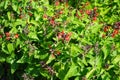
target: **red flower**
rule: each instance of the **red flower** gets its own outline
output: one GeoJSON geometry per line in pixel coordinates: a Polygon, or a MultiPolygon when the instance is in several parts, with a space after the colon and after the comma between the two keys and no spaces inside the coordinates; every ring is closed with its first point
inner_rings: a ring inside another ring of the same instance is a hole
{"type": "Polygon", "coordinates": [[[2,38],[2,35],[0,35],[0,38],[2,38]]]}
{"type": "Polygon", "coordinates": [[[62,53],[60,51],[56,51],[57,55],[60,55],[62,53]]]}
{"type": "Polygon", "coordinates": [[[93,20],[96,21],[97,19],[97,17],[93,17],[93,20]]]}
{"type": "Polygon", "coordinates": [[[61,32],[59,32],[57,36],[59,40],[60,39],[67,41],[67,42],[70,41],[70,37],[72,33],[71,32],[67,34],[63,31],[61,32]]]}
{"type": "Polygon", "coordinates": [[[118,29],[114,29],[113,34],[112,32],[112,37],[116,37],[114,36],[119,33],[118,29]]]}
{"type": "Polygon", "coordinates": [[[98,10],[97,9],[97,7],[94,7],[94,11],[98,10]]]}
{"type": "Polygon", "coordinates": [[[59,40],[60,39],[63,38],[65,34],[63,30],[62,32],[59,32],[57,36],[59,40]]]}
{"type": "Polygon", "coordinates": [[[107,28],[105,26],[104,31],[105,32],[107,32],[107,28]]]}
{"type": "Polygon", "coordinates": [[[118,34],[119,30],[118,32],[118,29],[114,29],[113,34],[118,34]]]}
{"type": "Polygon", "coordinates": [[[83,14],[83,10],[80,10],[80,13],[83,14]]]}
{"type": "Polygon", "coordinates": [[[43,18],[47,18],[47,15],[45,14],[44,13],[43,18]]]}
{"type": "Polygon", "coordinates": [[[95,13],[96,18],[99,14],[97,13],[95,13]]]}
{"type": "Polygon", "coordinates": [[[20,36],[17,34],[16,33],[14,37],[17,38],[20,36]]]}
{"type": "Polygon", "coordinates": [[[30,16],[34,15],[30,12],[28,12],[29,16],[30,16]]]}
{"type": "Polygon", "coordinates": [[[51,54],[52,58],[55,58],[55,55],[53,53],[51,54]]]}
{"type": "Polygon", "coordinates": [[[59,40],[60,39],[62,38],[62,33],[60,31],[57,36],[59,40]]]}
{"type": "Polygon", "coordinates": [[[4,34],[8,37],[11,35],[9,34],[11,33],[7,32],[4,34]]]}
{"type": "Polygon", "coordinates": [[[86,2],[86,6],[87,6],[91,3],[88,2],[86,2]]]}
{"type": "Polygon", "coordinates": [[[6,37],[6,40],[10,40],[10,37],[6,37]]]}
{"type": "Polygon", "coordinates": [[[65,33],[64,31],[61,32],[63,36],[65,33]]]}
{"type": "Polygon", "coordinates": [[[68,41],[70,40],[70,36],[67,34],[66,33],[65,40],[68,41]]]}
{"type": "Polygon", "coordinates": [[[105,28],[104,26],[104,32],[107,32],[110,28],[110,26],[106,26],[105,28]]]}
{"type": "Polygon", "coordinates": [[[60,11],[59,14],[63,14],[63,11],[60,11]]]}
{"type": "Polygon", "coordinates": [[[103,33],[102,38],[105,38],[107,36],[104,34],[103,33]]]}
{"type": "Polygon", "coordinates": [[[115,37],[115,34],[112,34],[112,37],[115,37]]]}
{"type": "Polygon", "coordinates": [[[76,13],[76,17],[79,18],[81,17],[77,14],[79,13],[76,13]]]}
{"type": "Polygon", "coordinates": [[[70,37],[72,33],[71,32],[65,35],[65,39],[66,41],[70,41],[70,37]]]}
{"type": "Polygon", "coordinates": [[[23,19],[23,17],[26,17],[22,14],[20,14],[19,17],[21,19],[23,19]]]}
{"type": "Polygon", "coordinates": [[[91,14],[91,10],[86,10],[86,14],[90,15],[91,14]]]}
{"type": "Polygon", "coordinates": [[[58,6],[60,4],[59,1],[56,1],[55,4],[55,6],[58,6]]]}
{"type": "Polygon", "coordinates": [[[55,23],[55,22],[52,18],[50,21],[50,24],[54,25],[55,23]]]}
{"type": "Polygon", "coordinates": [[[76,16],[79,17],[78,13],[76,13],[76,16]]]}

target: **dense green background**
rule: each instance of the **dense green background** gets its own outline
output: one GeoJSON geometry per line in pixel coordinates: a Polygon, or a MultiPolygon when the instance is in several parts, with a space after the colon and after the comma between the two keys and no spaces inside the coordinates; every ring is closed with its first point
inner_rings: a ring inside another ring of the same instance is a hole
{"type": "Polygon", "coordinates": [[[0,80],[120,80],[120,36],[119,32],[120,28],[120,1],[118,0],[0,0],[0,80]]]}

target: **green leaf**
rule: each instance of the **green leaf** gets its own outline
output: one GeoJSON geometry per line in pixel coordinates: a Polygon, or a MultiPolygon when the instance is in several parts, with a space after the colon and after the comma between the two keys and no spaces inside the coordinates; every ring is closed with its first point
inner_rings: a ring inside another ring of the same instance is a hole
{"type": "Polygon", "coordinates": [[[2,56],[0,56],[0,62],[4,62],[5,60],[6,59],[2,56]]]}
{"type": "Polygon", "coordinates": [[[53,35],[54,31],[55,30],[52,31],[46,35],[46,38],[49,38],[53,35]]]}
{"type": "Polygon", "coordinates": [[[101,12],[100,16],[101,15],[103,16],[108,13],[108,11],[112,8],[100,8],[101,12]]]}
{"type": "Polygon", "coordinates": [[[78,56],[79,54],[79,50],[80,50],[78,46],[73,44],[71,46],[71,54],[70,55],[74,57],[78,56]]]}
{"type": "Polygon", "coordinates": [[[7,51],[6,44],[4,42],[2,45],[2,51],[7,54],[9,54],[8,49],[7,51]]]}
{"type": "Polygon", "coordinates": [[[100,56],[98,56],[95,58],[97,67],[97,69],[101,69],[102,67],[102,56],[98,55],[100,56]]]}
{"type": "Polygon", "coordinates": [[[57,20],[55,21],[62,22],[62,19],[55,19],[57,20]]]}
{"type": "Polygon", "coordinates": [[[90,76],[94,73],[96,69],[94,68],[86,74],[86,78],[89,79],[90,76]]]}
{"type": "Polygon", "coordinates": [[[79,37],[79,35],[77,33],[73,32],[72,31],[72,35],[71,38],[74,39],[78,39],[79,37]]]}
{"type": "Polygon", "coordinates": [[[6,0],[4,5],[4,9],[5,9],[9,6],[8,5],[9,0],[6,0]]]}
{"type": "Polygon", "coordinates": [[[93,34],[94,33],[96,34],[100,31],[101,27],[100,24],[97,24],[97,23],[93,26],[91,26],[91,30],[93,34]]]}
{"type": "Polygon", "coordinates": [[[10,12],[7,12],[8,20],[12,19],[11,18],[10,12]]]}
{"type": "Polygon", "coordinates": [[[104,45],[102,48],[102,50],[104,54],[104,58],[105,60],[108,55],[109,54],[108,51],[107,47],[104,45]]]}
{"type": "Polygon", "coordinates": [[[12,7],[14,11],[17,11],[17,5],[13,4],[12,7]]]}
{"type": "Polygon", "coordinates": [[[38,38],[36,33],[35,32],[31,32],[28,34],[29,38],[36,40],[39,40],[39,38],[38,38]]]}
{"type": "Polygon", "coordinates": [[[86,59],[85,55],[82,59],[82,63],[84,63],[87,67],[88,64],[86,60],[86,59]]]}
{"type": "Polygon", "coordinates": [[[16,47],[17,49],[18,45],[20,45],[21,42],[20,39],[17,39],[16,43],[16,47]]]}
{"type": "Polygon", "coordinates": [[[4,6],[5,9],[4,3],[5,5],[5,2],[3,1],[1,1],[0,4],[0,8],[4,6]]]}
{"type": "Polygon", "coordinates": [[[80,66],[84,67],[84,65],[81,59],[77,57],[77,64],[80,66]]]}
{"type": "Polygon", "coordinates": [[[7,46],[9,53],[12,53],[14,51],[14,47],[12,43],[9,43],[7,46]]]}
{"type": "Polygon", "coordinates": [[[15,54],[13,53],[11,53],[10,56],[6,57],[6,62],[12,64],[13,64],[13,63],[15,60],[15,54]]]}
{"type": "Polygon", "coordinates": [[[29,63],[29,59],[28,55],[24,53],[24,55],[16,62],[19,63],[29,63]]]}
{"type": "Polygon", "coordinates": [[[36,25],[34,26],[39,26],[38,22],[34,20],[31,20],[30,23],[36,25]]]}
{"type": "Polygon", "coordinates": [[[49,56],[48,62],[47,60],[46,64],[47,64],[51,63],[55,58],[52,54],[49,56]]]}
{"type": "Polygon", "coordinates": [[[10,33],[17,33],[18,29],[15,27],[13,27],[10,31],[10,33]]]}
{"type": "Polygon", "coordinates": [[[18,64],[15,62],[14,61],[12,65],[11,63],[11,73],[14,74],[14,73],[17,69],[18,68],[18,64]]]}
{"type": "Polygon", "coordinates": [[[80,75],[78,69],[77,71],[78,66],[73,63],[75,62],[72,62],[72,66],[71,64],[70,68],[64,78],[64,80],[67,80],[71,77],[80,75]]]}
{"type": "MultiPolygon", "coordinates": [[[[35,19],[37,22],[40,18],[40,12],[39,14],[35,12],[34,13],[35,19]]],[[[39,24],[37,23],[32,23],[35,24],[39,24]]]]}
{"type": "Polygon", "coordinates": [[[21,25],[23,26],[21,27],[26,26],[26,21],[20,20],[22,19],[17,19],[13,24],[15,28],[17,25],[21,25]]]}
{"type": "Polygon", "coordinates": [[[76,77],[75,80],[80,80],[80,78],[78,77],[76,77]]]}
{"type": "Polygon", "coordinates": [[[112,61],[113,64],[117,64],[120,60],[120,55],[117,55],[112,61]]]}
{"type": "Polygon", "coordinates": [[[88,41],[88,39],[84,38],[83,37],[80,41],[85,44],[92,45],[92,42],[88,41]]]}
{"type": "Polygon", "coordinates": [[[35,52],[34,54],[34,58],[38,59],[42,59],[42,60],[46,58],[47,56],[48,58],[48,53],[41,53],[35,52]]]}
{"type": "Polygon", "coordinates": [[[110,76],[108,72],[104,72],[104,75],[102,75],[102,80],[110,80],[110,76]]]}

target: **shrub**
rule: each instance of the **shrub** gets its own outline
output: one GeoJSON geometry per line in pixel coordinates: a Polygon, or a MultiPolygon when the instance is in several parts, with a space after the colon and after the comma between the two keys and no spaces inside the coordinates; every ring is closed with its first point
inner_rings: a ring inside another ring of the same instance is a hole
{"type": "Polygon", "coordinates": [[[75,0],[77,1],[68,0],[70,1],[65,2],[62,0],[57,0],[52,2],[52,4],[47,0],[1,0],[0,7],[0,68],[1,70],[0,75],[0,79],[3,80],[43,80],[59,80],[57,79],[64,80],[109,80],[113,79],[118,80],[120,79],[120,49],[119,36],[120,38],[119,29],[120,31],[119,12],[119,8],[120,8],[118,0],[112,0],[114,1],[109,0],[101,2],[92,0],[88,2],[87,0],[83,1],[75,0]]]}

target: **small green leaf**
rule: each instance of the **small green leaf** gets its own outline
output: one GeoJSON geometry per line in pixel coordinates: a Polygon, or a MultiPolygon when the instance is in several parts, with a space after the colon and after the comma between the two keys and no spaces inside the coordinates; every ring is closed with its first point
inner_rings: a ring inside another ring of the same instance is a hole
{"type": "Polygon", "coordinates": [[[26,22],[20,19],[18,19],[13,23],[13,27],[14,25],[15,27],[19,25],[21,25],[23,26],[21,27],[26,26],[26,22]]]}
{"type": "Polygon", "coordinates": [[[8,49],[7,51],[6,44],[4,42],[2,45],[2,51],[7,54],[9,54],[8,49]]]}
{"type": "Polygon", "coordinates": [[[78,77],[76,77],[75,80],[80,80],[80,78],[78,77]]]}
{"type": "Polygon", "coordinates": [[[86,59],[85,55],[82,60],[82,64],[83,62],[87,67],[88,64],[86,60],[86,59]]]}
{"type": "Polygon", "coordinates": [[[71,77],[80,75],[78,69],[77,71],[78,66],[73,63],[75,62],[72,62],[72,66],[71,64],[70,68],[64,78],[64,80],[67,80],[71,77]]]}
{"type": "Polygon", "coordinates": [[[36,25],[34,26],[39,26],[38,22],[34,20],[30,20],[32,21],[29,23],[36,25]]]}
{"type": "Polygon", "coordinates": [[[12,7],[14,11],[17,11],[17,5],[13,4],[12,7]]]}
{"type": "Polygon", "coordinates": [[[9,6],[8,5],[9,0],[6,0],[4,5],[4,9],[5,9],[9,6]]]}
{"type": "Polygon", "coordinates": [[[7,46],[9,53],[12,53],[14,51],[14,47],[12,43],[9,43],[7,46]]]}
{"type": "Polygon", "coordinates": [[[78,56],[79,54],[79,50],[80,50],[78,46],[73,44],[71,46],[71,54],[70,55],[74,57],[78,56]]]}
{"type": "Polygon", "coordinates": [[[39,38],[38,38],[36,33],[35,32],[31,32],[28,34],[29,38],[36,40],[39,40],[39,38]]]}
{"type": "Polygon", "coordinates": [[[48,58],[48,54],[46,52],[45,54],[36,52],[34,54],[34,58],[38,59],[42,59],[42,60],[46,58],[47,56],[48,58]]]}
{"type": "Polygon", "coordinates": [[[20,39],[17,39],[16,43],[16,47],[18,47],[18,44],[19,46],[21,42],[20,39]]]}
{"type": "Polygon", "coordinates": [[[102,80],[110,80],[110,76],[108,72],[104,72],[104,75],[100,76],[102,77],[102,80]]]}
{"type": "Polygon", "coordinates": [[[11,63],[11,73],[14,74],[14,73],[17,69],[18,68],[18,64],[15,62],[14,61],[12,65],[11,63]]]}
{"type": "Polygon", "coordinates": [[[25,54],[16,62],[19,63],[25,63],[25,62],[29,63],[29,56],[28,58],[27,54],[25,54]]]}
{"type": "Polygon", "coordinates": [[[101,12],[102,17],[103,16],[108,13],[111,8],[100,8],[101,12]]]}
{"type": "Polygon", "coordinates": [[[86,78],[89,79],[90,76],[94,73],[96,69],[94,67],[91,71],[86,74],[86,78]]]}
{"type": "Polygon", "coordinates": [[[79,36],[77,33],[73,32],[72,33],[71,39],[72,37],[72,39],[76,39],[80,37],[79,36]]]}
{"type": "Polygon", "coordinates": [[[108,55],[109,54],[106,46],[104,46],[103,45],[102,50],[104,54],[104,58],[105,60],[108,55]]]}
{"type": "Polygon", "coordinates": [[[7,12],[8,19],[10,20],[11,19],[10,12],[7,12]]]}
{"type": "Polygon", "coordinates": [[[112,63],[114,64],[117,64],[120,60],[120,55],[118,55],[113,59],[112,63]]]}
{"type": "Polygon", "coordinates": [[[6,59],[2,56],[0,56],[0,62],[4,62],[5,60],[6,59]]]}
{"type": "Polygon", "coordinates": [[[99,69],[103,68],[102,67],[102,56],[98,55],[100,56],[98,56],[95,58],[97,67],[99,69]]]}
{"type": "Polygon", "coordinates": [[[100,31],[101,26],[99,24],[95,24],[97,25],[91,26],[91,32],[96,34],[97,33],[100,31]]]}
{"type": "Polygon", "coordinates": [[[48,62],[47,60],[46,64],[47,64],[51,63],[55,58],[52,54],[49,56],[48,62]]]}
{"type": "Polygon", "coordinates": [[[49,38],[53,35],[54,31],[52,31],[46,35],[46,38],[49,38]]]}

